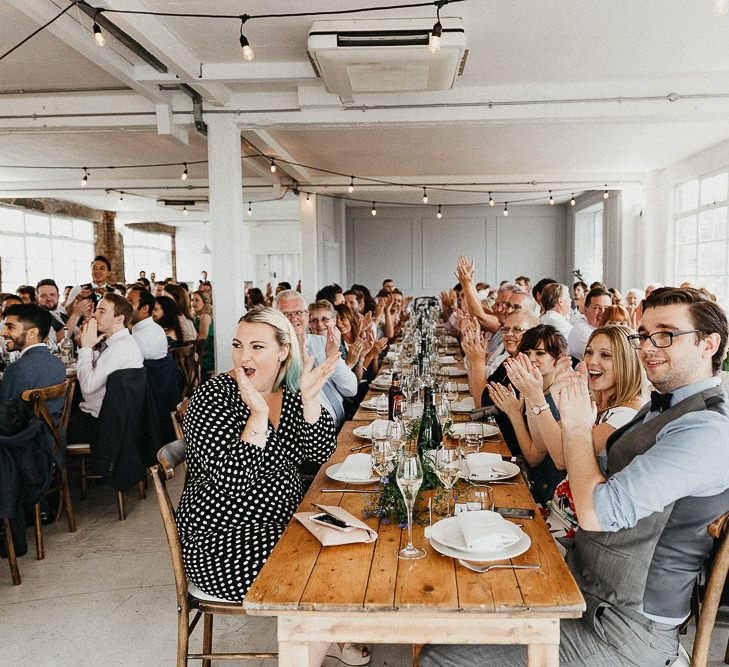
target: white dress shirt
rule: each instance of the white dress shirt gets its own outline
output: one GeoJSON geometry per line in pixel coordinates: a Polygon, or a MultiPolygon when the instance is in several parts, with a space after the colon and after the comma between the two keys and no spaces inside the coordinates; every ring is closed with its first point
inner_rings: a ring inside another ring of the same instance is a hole
{"type": "Polygon", "coordinates": [[[557,329],[567,340],[573,327],[566,318],[554,310],[548,310],[540,318],[540,324],[546,325],[550,325],[557,329]]]}
{"type": "Polygon", "coordinates": [[[137,343],[144,359],[159,359],[163,358],[167,355],[168,347],[166,335],[164,331],[150,316],[133,325],[131,331],[133,337],[137,343]]]}
{"type": "MultiPolygon", "coordinates": [[[[324,385],[319,395],[320,403],[331,415],[337,424],[341,424],[344,420],[343,397],[352,397],[357,394],[358,384],[357,376],[346,364],[344,360],[340,358],[333,373],[324,385]]],[[[315,359],[315,368],[326,360],[326,337],[307,333],[306,338],[307,354],[315,359]]]]}
{"type": "Polygon", "coordinates": [[[572,329],[568,338],[568,354],[582,361],[587,343],[592,332],[595,328],[585,319],[581,319],[576,322],[572,329]]]}
{"type": "Polygon", "coordinates": [[[128,330],[125,327],[105,340],[108,347],[100,353],[92,348],[81,348],[78,353],[77,368],[77,377],[84,399],[80,404],[81,410],[98,418],[106,390],[106,382],[109,375],[116,370],[143,367],[143,358],[139,346],[128,330]]]}

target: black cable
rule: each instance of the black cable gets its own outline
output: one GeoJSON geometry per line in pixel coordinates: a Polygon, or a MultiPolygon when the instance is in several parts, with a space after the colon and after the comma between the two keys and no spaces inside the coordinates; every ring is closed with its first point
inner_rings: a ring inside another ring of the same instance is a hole
{"type": "Polygon", "coordinates": [[[39,33],[56,21],[74,6],[77,3],[73,0],[69,5],[43,25],[38,27],[38,28],[22,40],[0,56],[0,62],[27,42],[39,33]]]}

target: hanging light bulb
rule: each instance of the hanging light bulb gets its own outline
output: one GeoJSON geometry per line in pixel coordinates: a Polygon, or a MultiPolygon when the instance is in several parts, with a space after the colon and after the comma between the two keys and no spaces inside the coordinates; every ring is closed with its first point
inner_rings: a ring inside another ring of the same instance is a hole
{"type": "Polygon", "coordinates": [[[505,204],[503,212],[504,217],[507,217],[509,214],[508,206],[508,202],[505,202],[505,204]]]}
{"type": "Polygon", "coordinates": [[[277,167],[274,160],[272,158],[270,165],[270,169],[271,173],[275,173],[277,171],[277,167]]]}
{"type": "Polygon", "coordinates": [[[495,202],[492,197],[492,193],[490,191],[489,194],[489,202],[488,202],[491,207],[493,207],[495,206],[495,202]]]}
{"type": "Polygon", "coordinates": [[[440,220],[443,216],[442,212],[442,208],[440,204],[438,207],[438,209],[436,214],[436,218],[440,220]]]}
{"type": "Polygon", "coordinates": [[[441,47],[442,25],[440,21],[440,4],[437,4],[437,20],[432,29],[429,42],[429,51],[434,54],[439,52],[441,47]]]}
{"type": "Polygon", "coordinates": [[[81,186],[85,188],[88,184],[89,174],[88,170],[84,167],[84,175],[81,181],[81,186]]]}
{"type": "Polygon", "coordinates": [[[253,60],[255,56],[254,52],[250,45],[248,40],[243,33],[243,25],[247,20],[249,16],[245,15],[241,17],[240,36],[240,45],[242,49],[243,57],[244,61],[249,62],[253,60]]]}
{"type": "Polygon", "coordinates": [[[188,215],[188,210],[186,206],[183,206],[182,211],[183,215],[188,215]]]}
{"type": "Polygon", "coordinates": [[[348,192],[351,193],[354,191],[354,178],[352,175],[348,188],[348,192]]]}
{"type": "Polygon", "coordinates": [[[310,201],[310,193],[307,192],[306,195],[306,201],[310,201]]]}
{"type": "Polygon", "coordinates": [[[123,198],[124,192],[122,192],[124,191],[120,192],[119,203],[121,203],[123,201],[124,197],[123,198]]]}
{"type": "Polygon", "coordinates": [[[252,206],[250,201],[248,206],[247,213],[247,214],[249,217],[252,216],[252,206]]]}
{"type": "Polygon", "coordinates": [[[423,195],[422,200],[424,204],[427,204],[428,202],[428,198],[427,191],[425,187],[423,187],[423,195]]]}
{"type": "Polygon", "coordinates": [[[101,29],[96,20],[99,14],[98,10],[95,16],[92,29],[95,42],[100,47],[104,47],[106,44],[105,38],[101,29]]]}
{"type": "Polygon", "coordinates": [[[603,199],[608,199],[610,195],[606,184],[606,188],[603,194],[603,199]]]}
{"type": "Polygon", "coordinates": [[[183,181],[187,180],[188,176],[188,170],[187,163],[183,163],[184,169],[180,177],[181,180],[183,181]]]}
{"type": "Polygon", "coordinates": [[[576,205],[576,201],[574,195],[574,193],[573,192],[570,200],[570,204],[571,206],[575,206],[576,205]]]}
{"type": "Polygon", "coordinates": [[[714,5],[713,10],[716,16],[723,16],[729,12],[729,0],[714,0],[714,5]]]}
{"type": "Polygon", "coordinates": [[[375,207],[375,202],[372,202],[372,206],[371,213],[372,216],[376,216],[377,214],[376,205],[375,207]]]}
{"type": "Polygon", "coordinates": [[[549,192],[549,203],[550,205],[554,205],[555,203],[552,193],[551,189],[549,192]]]}

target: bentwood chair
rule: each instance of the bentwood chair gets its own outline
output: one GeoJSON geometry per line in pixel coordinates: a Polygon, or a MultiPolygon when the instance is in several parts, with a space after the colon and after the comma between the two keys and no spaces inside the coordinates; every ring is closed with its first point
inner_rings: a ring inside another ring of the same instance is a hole
{"type": "MultiPolygon", "coordinates": [[[[709,569],[709,574],[696,618],[696,632],[691,656],[680,646],[678,660],[674,663],[674,667],[703,667],[708,664],[708,659],[712,632],[714,627],[722,593],[727,580],[727,576],[729,569],[729,511],[708,526],[708,533],[717,541],[717,547],[709,569]]],[[[729,651],[725,661],[729,663],[729,651]]]]}
{"type": "Polygon", "coordinates": [[[213,623],[214,614],[223,615],[245,616],[245,611],[241,603],[234,603],[205,594],[187,579],[183,563],[181,543],[175,520],[174,511],[166,483],[175,477],[177,467],[184,463],[186,442],[183,438],[168,444],[158,451],[157,457],[160,464],[149,468],[161,513],[170,552],[175,581],[178,630],[177,667],[184,667],[190,659],[202,661],[203,667],[210,667],[211,660],[230,660],[276,658],[277,653],[212,653],[213,623]],[[202,653],[190,653],[189,648],[190,636],[198,623],[203,615],[202,653]],[[195,617],[190,622],[190,613],[195,610],[195,617]]]}
{"type": "Polygon", "coordinates": [[[196,348],[195,343],[188,343],[170,351],[177,365],[182,378],[182,387],[181,398],[190,398],[195,389],[199,385],[198,372],[198,363],[196,360],[196,348]]]}
{"type": "MultiPolygon", "coordinates": [[[[60,511],[64,508],[70,532],[77,532],[76,521],[70,495],[66,464],[66,457],[63,451],[63,435],[67,428],[70,415],[75,385],[73,380],[66,381],[49,387],[27,390],[21,394],[21,399],[30,403],[36,417],[46,425],[53,437],[50,486],[44,495],[56,490],[60,492],[60,500],[56,519],[60,518],[60,511]],[[64,398],[64,404],[59,423],[55,421],[48,410],[46,401],[64,398]],[[56,460],[57,452],[61,452],[61,465],[56,460]]],[[[44,543],[41,516],[41,505],[38,501],[34,507],[35,538],[37,560],[44,559],[44,543]]]]}
{"type": "Polygon", "coordinates": [[[185,398],[177,405],[175,410],[170,412],[171,418],[176,439],[185,439],[182,422],[189,403],[189,398],[185,398]]]}

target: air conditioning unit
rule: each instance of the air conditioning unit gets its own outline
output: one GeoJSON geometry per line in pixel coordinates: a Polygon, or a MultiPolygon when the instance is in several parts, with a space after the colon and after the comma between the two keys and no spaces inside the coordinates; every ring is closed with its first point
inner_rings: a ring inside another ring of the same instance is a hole
{"type": "Polygon", "coordinates": [[[461,19],[441,17],[443,27],[439,52],[432,53],[429,48],[430,36],[435,22],[433,18],[423,19],[395,19],[328,21],[315,21],[311,27],[308,39],[308,55],[316,73],[323,81],[328,92],[348,96],[359,93],[382,93],[447,90],[453,87],[456,77],[462,74],[467,54],[465,33],[461,19]]]}

